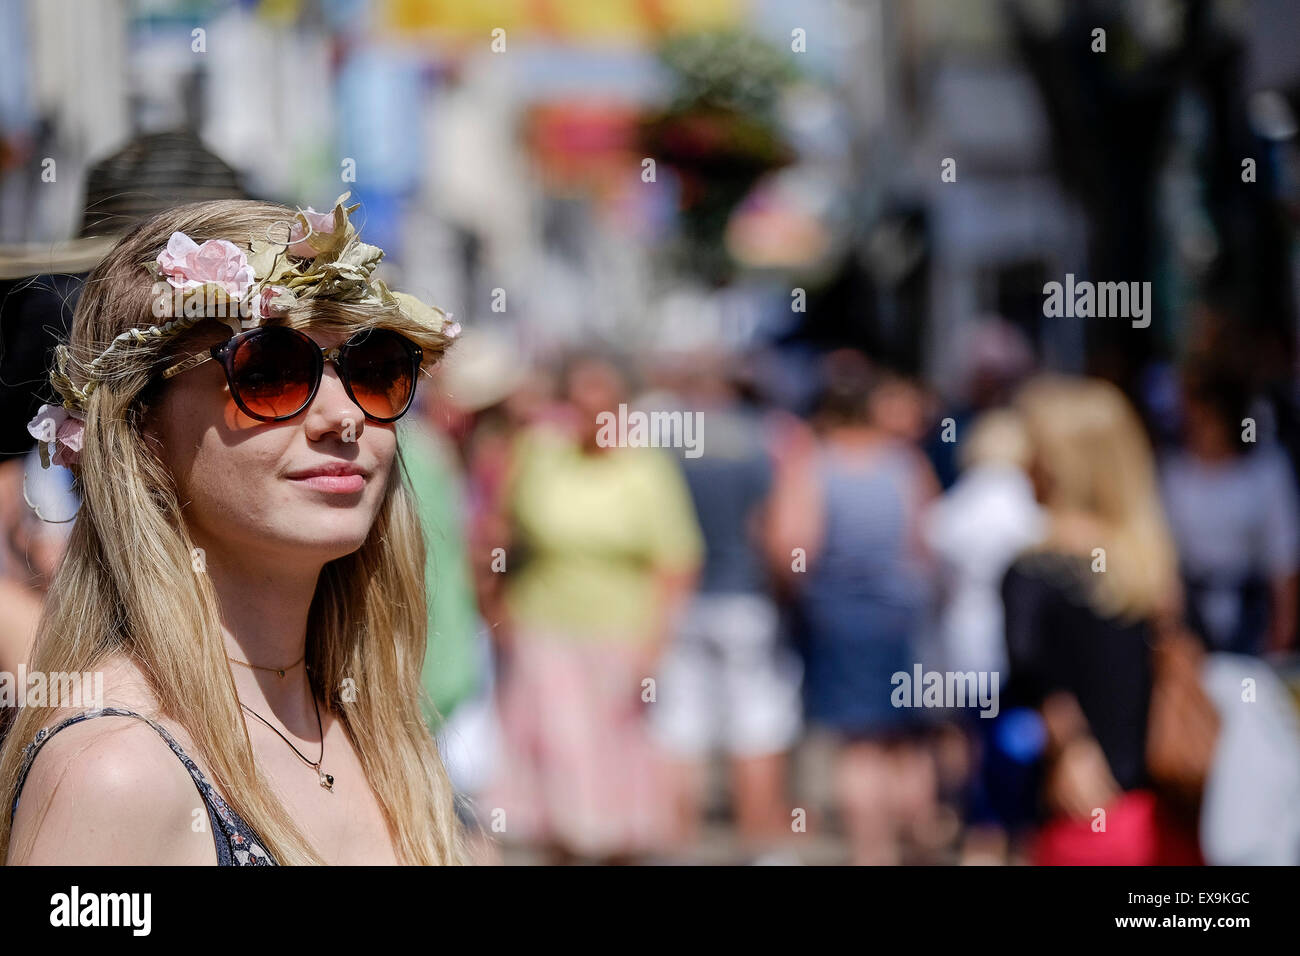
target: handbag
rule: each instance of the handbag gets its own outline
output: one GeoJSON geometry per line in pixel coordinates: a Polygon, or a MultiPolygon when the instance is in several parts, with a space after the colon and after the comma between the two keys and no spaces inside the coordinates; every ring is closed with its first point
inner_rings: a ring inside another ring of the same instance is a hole
{"type": "Polygon", "coordinates": [[[1199,812],[1201,800],[1214,756],[1221,726],[1219,713],[1202,685],[1201,674],[1205,653],[1200,642],[1179,616],[1162,616],[1153,620],[1151,645],[1153,674],[1146,743],[1146,771],[1152,786],[1158,795],[1182,810],[1194,821],[1199,812]]]}

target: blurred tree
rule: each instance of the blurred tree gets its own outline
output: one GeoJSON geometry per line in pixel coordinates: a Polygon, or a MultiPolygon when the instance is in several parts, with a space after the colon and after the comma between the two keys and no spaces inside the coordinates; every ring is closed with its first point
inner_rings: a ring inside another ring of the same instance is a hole
{"type": "MultiPolygon", "coordinates": [[[[1274,352],[1280,340],[1290,352],[1295,306],[1288,289],[1286,235],[1270,202],[1267,184],[1242,183],[1240,158],[1261,152],[1249,127],[1242,81],[1243,42],[1220,24],[1213,0],[1186,0],[1169,8],[1175,15],[1162,25],[1139,28],[1136,8],[1105,0],[1077,0],[1066,5],[1055,28],[1036,26],[1023,2],[1008,2],[1006,7],[1018,45],[1042,95],[1052,134],[1054,161],[1063,184],[1079,198],[1089,223],[1088,254],[1090,279],[1154,282],[1153,334],[1143,334],[1122,322],[1093,321],[1087,326],[1088,370],[1112,379],[1136,397],[1140,370],[1184,333],[1183,297],[1175,295],[1169,265],[1179,262],[1168,223],[1161,223],[1162,178],[1173,147],[1185,147],[1191,156],[1198,197],[1211,226],[1213,253],[1205,268],[1194,271],[1190,299],[1212,298],[1226,305],[1244,340],[1267,341],[1274,352]],[[1191,144],[1176,142],[1175,110],[1189,93],[1205,115],[1204,132],[1191,144]],[[1105,29],[1106,52],[1093,51],[1093,30],[1105,29]]],[[[1271,174],[1260,165],[1260,180],[1271,174]]]]}
{"type": "Polygon", "coordinates": [[[730,215],[762,175],[790,163],[795,158],[777,123],[776,108],[782,87],[796,76],[792,63],[781,50],[748,33],[732,30],[674,36],[661,47],[660,57],[671,76],[671,98],[667,108],[644,118],[640,137],[646,155],[670,167],[681,180],[682,243],[679,267],[719,284],[728,280],[736,268],[722,241],[730,215]]]}

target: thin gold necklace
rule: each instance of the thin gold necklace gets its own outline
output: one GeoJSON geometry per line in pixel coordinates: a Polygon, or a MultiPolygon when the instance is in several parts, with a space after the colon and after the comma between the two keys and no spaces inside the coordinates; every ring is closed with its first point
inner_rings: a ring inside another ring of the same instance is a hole
{"type": "Polygon", "coordinates": [[[291,664],[284,667],[269,667],[258,665],[232,658],[228,656],[227,660],[251,668],[275,672],[279,677],[284,678],[287,671],[295,667],[305,659],[305,650],[304,655],[291,664]]]}

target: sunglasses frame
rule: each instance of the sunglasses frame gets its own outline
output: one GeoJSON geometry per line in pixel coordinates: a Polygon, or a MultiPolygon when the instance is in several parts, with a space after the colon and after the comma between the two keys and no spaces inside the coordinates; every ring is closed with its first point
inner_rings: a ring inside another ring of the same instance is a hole
{"type": "Polygon", "coordinates": [[[317,345],[304,331],[286,326],[260,326],[236,334],[224,342],[215,344],[206,352],[196,354],[163,370],[160,376],[166,380],[214,359],[222,365],[231,395],[240,409],[251,418],[264,422],[281,422],[294,418],[308,408],[318,392],[323,377],[325,361],[333,362],[349,398],[363,413],[368,421],[384,424],[395,422],[408,412],[414,399],[424,350],[399,333],[392,332],[407,349],[412,365],[412,386],[405,404],[397,414],[391,417],[378,417],[365,410],[353,392],[347,361],[349,349],[361,343],[354,341],[358,336],[385,330],[361,329],[340,346],[325,347],[317,345]],[[309,393],[301,406],[291,413],[270,417],[253,412],[244,403],[235,380],[234,357],[240,345],[252,339],[277,331],[298,336],[311,347],[314,361],[309,393]]]}

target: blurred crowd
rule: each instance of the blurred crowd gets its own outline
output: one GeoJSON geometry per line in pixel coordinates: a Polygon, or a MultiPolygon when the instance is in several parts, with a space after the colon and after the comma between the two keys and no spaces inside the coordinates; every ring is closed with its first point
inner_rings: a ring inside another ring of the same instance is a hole
{"type": "MultiPolygon", "coordinates": [[[[419,440],[444,467],[416,491],[437,499],[459,488],[431,538],[462,540],[474,602],[474,652],[451,653],[447,632],[431,641],[430,679],[454,656],[479,676],[436,713],[464,781],[466,816],[496,847],[529,849],[548,861],[668,861],[698,857],[705,828],[721,825],[732,861],[801,862],[814,833],[833,858],[858,863],[943,862],[1130,863],[1300,863],[1300,726],[1294,693],[1277,674],[1293,666],[1300,531],[1292,451],[1252,426],[1261,414],[1244,382],[1212,360],[1190,358],[1177,373],[1176,421],[1152,426],[1111,383],[1042,372],[1005,322],[986,321],[972,353],[966,399],[952,415],[925,386],[844,348],[820,356],[807,408],[782,407],[765,389],[760,356],[707,350],[633,360],[616,352],[576,351],[527,368],[504,333],[473,329],[425,402],[419,440]],[[620,407],[700,415],[703,454],[602,443],[597,421],[620,407]],[[966,701],[910,686],[932,673],[972,677],[966,701]],[[800,756],[815,743],[828,758],[819,771],[800,756]]],[[[460,572],[430,580],[436,610],[461,583],[460,572]]]]}
{"type": "Polygon", "coordinates": [[[464,530],[492,667],[493,771],[475,800],[479,822],[510,845],[526,844],[558,860],[689,859],[708,819],[734,826],[736,858],[797,862],[806,833],[832,834],[842,858],[855,862],[1300,862],[1300,823],[1286,804],[1299,796],[1300,744],[1295,699],[1275,671],[1294,651],[1299,532],[1296,483],[1288,448],[1250,428],[1253,399],[1244,383],[1212,362],[1190,359],[1180,371],[1173,442],[1154,448],[1151,427],[1113,384],[1042,372],[1005,322],[983,325],[960,411],[951,415],[927,388],[847,348],[821,355],[808,408],[780,407],[766,392],[758,357],[707,351],[628,362],[625,355],[580,352],[483,382],[484,370],[509,366],[510,342],[484,328],[450,364],[424,423],[456,449],[470,505],[464,530]],[[618,406],[701,415],[704,451],[601,446],[597,419],[618,406]],[[996,700],[928,700],[898,684],[930,672],[982,676],[996,700]],[[800,748],[815,738],[829,750],[823,792],[810,794],[800,748]]]}

